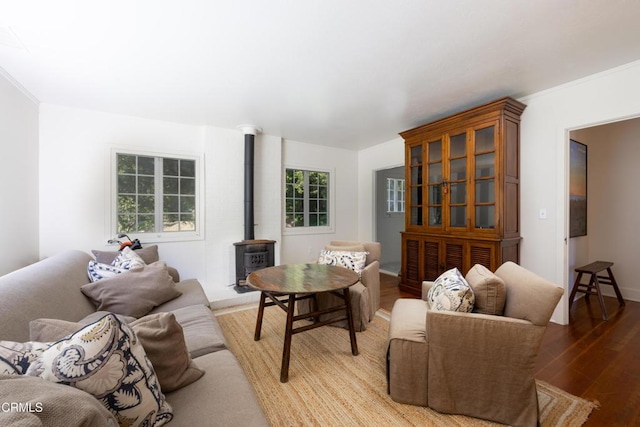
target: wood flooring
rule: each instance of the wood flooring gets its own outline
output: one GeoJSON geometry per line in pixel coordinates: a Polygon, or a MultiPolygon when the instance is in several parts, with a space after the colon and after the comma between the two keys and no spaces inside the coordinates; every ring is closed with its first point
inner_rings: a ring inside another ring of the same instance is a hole
{"type": "MultiPolygon", "coordinates": [[[[536,366],[535,378],[545,381],[570,393],[588,400],[599,402],[600,407],[592,412],[584,426],[640,426],[640,303],[629,301],[622,307],[615,298],[605,297],[609,320],[603,321],[597,298],[592,297],[588,303],[582,297],[571,308],[569,326],[550,323],[543,339],[536,366]]],[[[381,273],[381,308],[390,312],[397,298],[416,298],[398,289],[398,277],[381,273]]]]}

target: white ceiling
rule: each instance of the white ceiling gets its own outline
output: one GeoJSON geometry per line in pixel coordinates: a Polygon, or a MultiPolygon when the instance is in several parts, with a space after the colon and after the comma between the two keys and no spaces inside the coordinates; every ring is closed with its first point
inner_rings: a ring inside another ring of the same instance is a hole
{"type": "Polygon", "coordinates": [[[474,105],[504,96],[519,97],[640,59],[640,1],[632,0],[296,0],[112,0],[99,2],[82,0],[0,0],[0,68],[41,102],[191,124],[233,128],[246,122],[263,128],[265,133],[303,142],[358,149],[394,139],[399,132],[474,105]]]}

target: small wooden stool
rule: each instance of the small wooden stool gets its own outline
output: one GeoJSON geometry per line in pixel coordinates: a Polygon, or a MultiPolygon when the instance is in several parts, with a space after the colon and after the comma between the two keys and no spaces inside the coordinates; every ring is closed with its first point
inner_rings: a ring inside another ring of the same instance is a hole
{"type": "Polygon", "coordinates": [[[579,273],[574,283],[569,302],[569,310],[577,292],[585,293],[585,298],[588,302],[589,295],[597,295],[604,320],[609,320],[600,287],[601,284],[612,285],[621,306],[626,304],[621,294],[611,269],[614,263],[605,261],[596,261],[582,267],[575,268],[575,272],[579,273]],[[583,274],[590,274],[590,279],[588,284],[581,283],[583,274]],[[597,275],[606,270],[607,275],[597,275]]]}

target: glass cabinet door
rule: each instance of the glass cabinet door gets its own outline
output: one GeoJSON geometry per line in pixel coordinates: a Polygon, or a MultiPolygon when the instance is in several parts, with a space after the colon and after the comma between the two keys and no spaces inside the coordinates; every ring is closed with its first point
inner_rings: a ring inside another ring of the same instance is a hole
{"type": "Polygon", "coordinates": [[[410,148],[410,172],[408,189],[410,197],[410,225],[422,225],[423,209],[423,187],[422,183],[423,179],[423,152],[422,145],[418,145],[410,148]]]}
{"type": "Polygon", "coordinates": [[[449,175],[447,184],[449,196],[449,227],[467,227],[467,149],[466,132],[450,136],[449,141],[449,175]]]}
{"type": "Polygon", "coordinates": [[[495,126],[474,130],[475,184],[475,227],[481,229],[491,229],[495,228],[495,184],[496,180],[495,173],[495,126]]]}
{"type": "Polygon", "coordinates": [[[496,195],[497,176],[496,172],[497,150],[496,152],[497,123],[493,122],[444,135],[430,140],[417,141],[408,148],[408,159],[409,164],[406,191],[409,204],[408,225],[420,228],[424,226],[432,229],[451,230],[457,233],[482,229],[491,230],[497,228],[496,195]]]}
{"type": "Polygon", "coordinates": [[[438,139],[427,143],[428,161],[427,167],[428,187],[428,202],[427,206],[428,212],[428,226],[442,226],[442,197],[443,175],[442,152],[442,140],[438,139]]]}

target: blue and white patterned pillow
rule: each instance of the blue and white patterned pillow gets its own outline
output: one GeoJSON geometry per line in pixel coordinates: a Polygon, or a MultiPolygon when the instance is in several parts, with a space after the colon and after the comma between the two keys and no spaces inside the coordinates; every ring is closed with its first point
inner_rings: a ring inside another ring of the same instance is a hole
{"type": "Polygon", "coordinates": [[[126,246],[111,263],[111,266],[125,270],[130,270],[136,268],[143,268],[145,265],[145,261],[128,246],[126,246]]]}
{"type": "Polygon", "coordinates": [[[453,268],[443,273],[437,278],[427,294],[427,299],[430,309],[434,310],[445,311],[472,312],[475,301],[475,296],[471,288],[457,268],[453,268]]]}
{"type": "Polygon", "coordinates": [[[331,265],[335,265],[351,269],[360,275],[364,269],[366,261],[367,252],[340,251],[326,250],[321,250],[320,255],[318,260],[318,264],[331,265]]]}
{"type": "Polygon", "coordinates": [[[113,277],[127,270],[125,270],[106,264],[99,263],[96,261],[89,261],[87,269],[87,273],[92,283],[102,279],[107,278],[113,277]]]}
{"type": "Polygon", "coordinates": [[[145,264],[141,257],[128,247],[125,247],[111,263],[112,264],[105,264],[94,261],[89,261],[87,271],[89,277],[92,282],[106,278],[112,277],[135,268],[143,268],[145,264]]]}
{"type": "Polygon", "coordinates": [[[162,393],[153,367],[147,356],[143,347],[131,328],[111,313],[97,321],[54,343],[30,364],[26,374],[56,383],[67,385],[84,391],[94,396],[118,419],[121,425],[134,426],[162,426],[172,419],[172,409],[162,393]]]}

